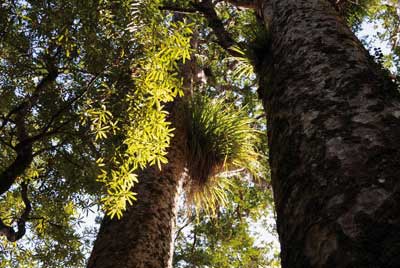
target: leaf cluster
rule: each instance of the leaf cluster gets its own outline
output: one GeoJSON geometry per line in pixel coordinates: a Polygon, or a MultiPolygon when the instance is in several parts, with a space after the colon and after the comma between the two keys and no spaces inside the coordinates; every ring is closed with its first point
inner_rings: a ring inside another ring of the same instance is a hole
{"type": "Polygon", "coordinates": [[[197,215],[197,221],[194,216],[187,218],[186,214],[181,214],[178,220],[178,227],[182,228],[177,234],[175,241],[174,267],[178,268],[191,267],[258,267],[279,267],[279,260],[276,245],[269,243],[262,243],[257,242],[262,238],[255,233],[258,231],[265,233],[270,232],[272,236],[276,236],[275,228],[272,223],[268,221],[262,229],[256,231],[253,226],[252,219],[259,219],[273,214],[272,199],[272,193],[268,189],[261,185],[242,180],[236,178],[231,180],[234,186],[228,195],[229,202],[219,210],[215,219],[205,214],[197,215]]]}
{"type": "Polygon", "coordinates": [[[183,23],[177,24],[159,14],[158,1],[105,1],[101,0],[79,1],[52,0],[48,1],[5,1],[0,4],[0,149],[2,156],[0,163],[0,175],[4,176],[20,157],[18,149],[23,144],[30,148],[25,167],[20,165],[21,172],[15,174],[13,184],[1,198],[0,216],[6,224],[16,229],[16,222],[25,209],[18,184],[26,181],[29,185],[29,199],[33,209],[27,220],[28,231],[22,240],[12,244],[1,237],[2,249],[1,264],[10,267],[62,267],[78,267],[83,264],[84,254],[90,245],[84,242],[89,235],[76,228],[82,220],[82,214],[96,207],[101,201],[111,214],[120,216],[127,203],[134,199],[132,187],[136,181],[135,169],[150,164],[160,164],[166,161],[165,156],[172,130],[167,120],[164,103],[171,100],[180,93],[180,79],[175,75],[177,62],[188,57],[190,27],[183,23]],[[142,31],[133,31],[135,26],[140,27],[142,31]]]}
{"type": "Polygon", "coordinates": [[[189,195],[189,199],[199,207],[211,212],[216,208],[217,204],[226,202],[226,190],[230,188],[230,177],[239,176],[246,172],[256,178],[264,176],[266,172],[263,154],[258,152],[258,147],[262,134],[253,126],[254,120],[248,114],[244,108],[238,108],[232,103],[226,103],[223,98],[217,99],[211,99],[208,97],[198,95],[194,95],[184,108],[184,114],[186,114],[187,140],[188,164],[188,171],[190,178],[190,184],[187,186],[189,195]]]}

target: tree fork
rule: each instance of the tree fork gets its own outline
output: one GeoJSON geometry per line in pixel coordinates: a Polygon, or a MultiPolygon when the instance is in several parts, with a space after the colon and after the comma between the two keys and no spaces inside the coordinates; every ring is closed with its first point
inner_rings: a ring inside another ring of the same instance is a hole
{"type": "Polygon", "coordinates": [[[49,73],[41,79],[36,87],[34,93],[19,105],[10,111],[3,121],[0,130],[7,125],[12,115],[15,115],[16,134],[18,143],[14,148],[16,152],[16,157],[12,163],[4,170],[0,174],[0,196],[9,190],[17,178],[17,177],[22,175],[30,165],[33,159],[33,143],[40,135],[35,138],[29,136],[26,129],[26,117],[30,111],[30,110],[37,102],[42,91],[46,89],[49,85],[55,81],[58,75],[58,70],[52,63],[49,68],[49,73]]]}
{"type": "MultiPolygon", "coordinates": [[[[260,81],[259,93],[267,114],[272,177],[282,251],[281,255],[283,268],[304,267],[400,267],[400,169],[400,97],[396,87],[373,60],[337,12],[343,1],[323,0],[282,0],[226,1],[238,6],[254,8],[270,35],[270,43],[265,44],[266,49],[257,56],[262,60],[256,71],[260,81]]],[[[214,24],[216,17],[200,10],[205,15],[219,40],[229,40],[222,24],[214,24]]],[[[205,0],[200,3],[209,10],[210,1],[205,0]]],[[[221,46],[229,51],[229,45],[219,41],[221,46]]]]}
{"type": "Polygon", "coordinates": [[[28,185],[24,182],[22,183],[21,184],[21,196],[24,203],[25,207],[24,211],[18,220],[17,223],[18,230],[16,232],[12,226],[10,226],[6,225],[0,217],[0,235],[5,235],[9,242],[15,242],[20,239],[25,235],[26,231],[26,222],[31,211],[32,207],[30,201],[28,197],[28,185]]]}

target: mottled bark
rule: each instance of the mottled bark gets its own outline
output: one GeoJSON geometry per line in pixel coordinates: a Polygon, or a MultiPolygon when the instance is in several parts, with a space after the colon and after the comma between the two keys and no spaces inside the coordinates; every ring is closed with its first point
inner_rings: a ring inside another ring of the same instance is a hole
{"type": "Polygon", "coordinates": [[[89,268],[172,268],[173,244],[173,236],[176,218],[177,203],[180,189],[185,178],[184,135],[179,131],[183,128],[174,122],[175,132],[168,153],[168,164],[164,165],[161,171],[156,167],[147,168],[139,174],[139,184],[132,189],[137,193],[137,201],[125,211],[121,220],[104,218],[87,266],[89,268]]]}
{"type": "Polygon", "coordinates": [[[267,112],[270,159],[273,186],[277,212],[277,224],[282,250],[282,268],[309,267],[400,267],[400,97],[393,84],[387,80],[363,47],[336,12],[328,0],[264,0],[259,10],[270,32],[271,42],[266,49],[263,62],[258,70],[261,80],[260,94],[267,112]]]}

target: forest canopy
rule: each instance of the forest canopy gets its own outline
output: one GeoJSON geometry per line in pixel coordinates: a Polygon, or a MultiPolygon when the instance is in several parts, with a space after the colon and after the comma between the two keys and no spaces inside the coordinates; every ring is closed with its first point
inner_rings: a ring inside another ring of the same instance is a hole
{"type": "MultiPolygon", "coordinates": [[[[127,207],[140,201],[134,190],[140,180],[139,171],[151,165],[161,169],[167,162],[168,149],[175,130],[169,119],[171,106],[175,100],[192,96],[206,96],[222,105],[221,109],[244,116],[247,124],[241,131],[254,133],[248,146],[232,153],[225,150],[219,159],[220,169],[208,172],[225,178],[215,182],[209,194],[185,196],[193,201],[180,210],[176,238],[175,267],[250,267],[251,262],[278,268],[278,257],[271,245],[259,246],[255,244],[251,223],[273,215],[273,201],[267,161],[267,145],[265,114],[257,93],[259,78],[254,73],[260,66],[260,55],[268,55],[264,45],[270,38],[268,30],[259,25],[257,15],[253,10],[234,5],[241,1],[94,0],[82,1],[47,0],[43,1],[4,0],[0,6],[0,211],[0,267],[84,267],[97,229],[85,226],[85,215],[98,215],[100,207],[110,218],[122,218],[127,207]],[[228,161],[230,155],[242,155],[251,151],[251,160],[228,161]],[[185,73],[191,73],[189,86],[185,73]],[[187,225],[191,231],[179,231],[187,225]]],[[[386,77],[393,81],[400,81],[400,7],[397,1],[364,0],[360,1],[338,1],[337,8],[354,32],[359,33],[366,27],[376,26],[379,31],[361,39],[386,77]]],[[[226,119],[224,133],[228,130],[230,121],[226,119]]],[[[204,166],[200,165],[191,169],[199,172],[204,166]]],[[[210,147],[223,143],[215,139],[210,147]]],[[[201,150],[208,143],[198,143],[201,150]]]]}

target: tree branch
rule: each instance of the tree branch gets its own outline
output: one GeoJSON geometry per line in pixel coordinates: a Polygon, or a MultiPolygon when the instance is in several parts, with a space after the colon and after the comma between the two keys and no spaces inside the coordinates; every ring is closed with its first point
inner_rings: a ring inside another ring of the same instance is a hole
{"type": "Polygon", "coordinates": [[[197,232],[196,227],[193,232],[194,232],[193,243],[192,241],[191,252],[191,257],[195,256],[194,255],[194,251],[196,246],[197,240],[197,232]]]}
{"type": "Polygon", "coordinates": [[[62,146],[66,144],[67,142],[68,141],[64,140],[63,141],[55,145],[49,146],[36,151],[33,153],[33,157],[40,155],[42,153],[55,150],[62,146]]]}
{"type": "Polygon", "coordinates": [[[231,55],[235,57],[241,57],[244,56],[232,48],[238,44],[234,40],[229,32],[225,29],[221,19],[218,16],[215,10],[213,5],[212,0],[204,0],[200,2],[192,4],[194,8],[204,15],[207,20],[210,27],[213,31],[217,38],[217,43],[223,48],[231,55]]]}
{"type": "Polygon", "coordinates": [[[168,6],[164,5],[166,6],[162,6],[158,9],[165,11],[169,11],[184,14],[189,14],[198,13],[199,11],[197,9],[193,8],[188,8],[176,6],[168,6]]]}
{"type": "Polygon", "coordinates": [[[195,217],[190,218],[192,219],[188,219],[186,223],[177,230],[175,234],[175,238],[174,240],[176,243],[176,241],[179,237],[180,234],[183,230],[185,228],[188,226],[194,221],[195,217]]]}
{"type": "Polygon", "coordinates": [[[23,114],[18,114],[16,118],[17,135],[19,142],[15,147],[17,155],[15,159],[12,164],[7,167],[4,171],[0,173],[0,196],[7,191],[15,181],[17,177],[21,175],[29,166],[33,159],[33,151],[31,142],[27,141],[29,137],[27,135],[24,121],[25,115],[23,114]]]}
{"type": "Polygon", "coordinates": [[[47,132],[52,126],[53,122],[64,112],[68,109],[78,100],[85,95],[85,94],[93,85],[99,76],[99,74],[97,75],[92,77],[92,78],[88,83],[84,90],[78,94],[64,105],[62,108],[55,113],[53,114],[48,123],[44,126],[40,132],[43,133],[47,132]]]}
{"type": "MultiPolygon", "coordinates": [[[[187,14],[200,13],[204,15],[208,22],[209,26],[217,38],[217,43],[231,55],[235,57],[242,57],[241,53],[231,48],[238,45],[234,40],[231,35],[224,27],[222,20],[218,16],[215,10],[213,5],[212,0],[204,0],[200,2],[191,3],[191,7],[181,7],[174,5],[165,5],[159,8],[162,10],[167,10],[180,13],[187,14]]],[[[244,2],[246,2],[248,6],[251,1],[227,1],[230,2],[234,2],[244,5],[244,2]]]]}
{"type": "Polygon", "coordinates": [[[32,208],[31,205],[30,201],[28,198],[28,186],[24,181],[21,185],[21,196],[24,203],[25,207],[24,211],[21,216],[17,222],[18,231],[15,231],[13,227],[5,224],[4,223],[2,219],[0,219],[0,235],[5,235],[9,242],[14,242],[20,239],[25,235],[26,231],[26,222],[30,213],[32,208]]]}
{"type": "Polygon", "coordinates": [[[0,129],[6,125],[10,117],[15,114],[16,135],[19,143],[14,147],[17,155],[14,161],[4,171],[0,173],[0,196],[7,191],[15,181],[17,177],[21,175],[29,166],[33,159],[33,155],[32,143],[35,141],[28,134],[26,128],[25,119],[31,108],[37,101],[40,95],[40,92],[49,86],[58,76],[57,67],[53,66],[49,68],[49,73],[40,81],[31,97],[9,112],[2,124],[0,129]]]}
{"type": "Polygon", "coordinates": [[[42,78],[36,87],[32,95],[25,100],[17,106],[15,107],[3,118],[2,125],[0,126],[0,130],[11,120],[11,116],[15,114],[22,113],[26,114],[31,107],[36,104],[41,92],[48,87],[51,83],[55,81],[59,73],[57,67],[54,62],[54,57],[60,53],[61,48],[59,46],[56,51],[54,56],[49,56],[46,58],[46,62],[48,74],[42,78]]]}
{"type": "Polygon", "coordinates": [[[227,2],[237,7],[245,8],[250,9],[255,9],[257,6],[257,1],[255,0],[225,0],[225,2],[227,2]]]}
{"type": "Polygon", "coordinates": [[[45,223],[53,226],[60,229],[67,228],[67,227],[60,224],[55,223],[50,221],[44,217],[31,217],[27,219],[31,221],[35,220],[40,221],[41,221],[42,226],[45,223]]]}

